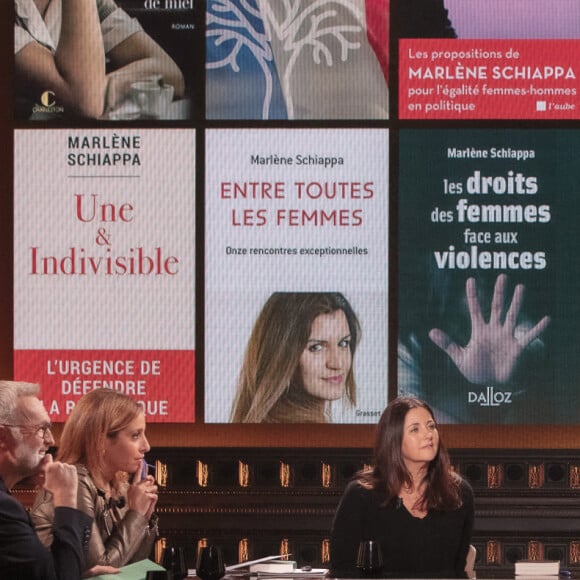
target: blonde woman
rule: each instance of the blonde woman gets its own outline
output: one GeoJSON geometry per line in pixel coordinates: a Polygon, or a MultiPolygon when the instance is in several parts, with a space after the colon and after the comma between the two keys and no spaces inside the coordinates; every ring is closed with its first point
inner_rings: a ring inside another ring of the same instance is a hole
{"type": "MultiPolygon", "coordinates": [[[[81,398],[65,424],[57,456],[61,462],[76,465],[78,476],[78,508],[94,518],[86,565],[87,571],[94,566],[109,566],[118,567],[149,557],[157,531],[157,517],[154,511],[157,501],[157,487],[152,476],[140,477],[144,456],[150,449],[145,433],[145,419],[140,405],[128,396],[108,389],[99,389],[91,392],[81,398]]],[[[51,494],[41,490],[32,508],[31,515],[38,534],[44,545],[52,543],[52,526],[54,511],[51,494]]]]}
{"type": "Polygon", "coordinates": [[[356,402],[356,386],[354,377],[353,360],[360,335],[360,325],[352,307],[343,295],[337,292],[276,292],[268,299],[256,321],[247,346],[230,421],[247,423],[276,422],[324,423],[329,421],[329,402],[344,398],[352,404],[356,402]]]}

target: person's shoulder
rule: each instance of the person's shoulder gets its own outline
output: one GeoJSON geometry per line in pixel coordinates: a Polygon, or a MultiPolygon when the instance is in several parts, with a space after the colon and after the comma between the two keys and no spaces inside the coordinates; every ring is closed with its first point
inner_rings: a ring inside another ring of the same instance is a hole
{"type": "Polygon", "coordinates": [[[368,481],[363,478],[354,478],[347,486],[344,493],[344,497],[355,498],[362,502],[369,503],[373,505],[383,503],[385,499],[384,494],[378,492],[370,481],[368,481]]]}
{"type": "Polygon", "coordinates": [[[453,478],[460,491],[463,505],[473,503],[474,495],[473,490],[469,482],[463,477],[455,472],[453,472],[453,478]]]}
{"type": "Polygon", "coordinates": [[[35,7],[31,4],[33,0],[14,0],[14,8],[16,16],[21,18],[24,17],[29,18],[31,10],[35,7]]]}
{"type": "Polygon", "coordinates": [[[28,520],[26,511],[20,502],[6,490],[0,489],[0,520],[21,520],[27,522],[28,520]]]}
{"type": "Polygon", "coordinates": [[[353,492],[362,493],[367,492],[373,489],[372,485],[363,478],[357,477],[349,482],[344,490],[353,492]]]}
{"type": "Polygon", "coordinates": [[[362,497],[367,496],[370,490],[365,482],[357,478],[355,478],[348,483],[345,488],[343,495],[344,498],[349,498],[362,497]]]}
{"type": "Polygon", "coordinates": [[[336,518],[343,520],[358,514],[356,517],[360,517],[360,514],[366,513],[375,503],[372,498],[372,490],[365,487],[359,479],[354,479],[348,483],[340,500],[336,518]]]}
{"type": "Polygon", "coordinates": [[[84,490],[84,494],[94,498],[98,495],[98,491],[97,487],[90,474],[86,466],[79,464],[75,465],[77,472],[78,477],[79,497],[81,496],[81,490],[84,490]]]}
{"type": "Polygon", "coordinates": [[[454,473],[454,478],[455,478],[460,489],[461,489],[462,493],[473,494],[473,491],[471,485],[466,478],[456,473],[454,473]]]}
{"type": "Polygon", "coordinates": [[[90,474],[87,467],[85,465],[81,464],[75,464],[75,467],[80,481],[81,478],[86,479],[91,479],[90,474]]]}
{"type": "Polygon", "coordinates": [[[41,488],[36,495],[34,499],[33,505],[31,509],[31,516],[40,513],[53,512],[54,510],[53,502],[52,501],[53,497],[52,493],[45,489],[41,488]]]}

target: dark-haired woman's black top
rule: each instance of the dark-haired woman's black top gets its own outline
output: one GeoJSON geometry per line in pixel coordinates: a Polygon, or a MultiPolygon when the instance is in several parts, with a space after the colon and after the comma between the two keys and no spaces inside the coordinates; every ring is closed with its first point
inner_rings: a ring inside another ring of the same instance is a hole
{"type": "Polygon", "coordinates": [[[395,500],[384,506],[385,497],[374,490],[366,489],[356,481],[349,484],[341,500],[334,518],[330,544],[331,572],[333,577],[354,578],[361,576],[355,565],[360,542],[365,539],[379,541],[382,550],[385,577],[398,577],[465,578],[465,561],[471,539],[474,516],[473,491],[465,481],[461,486],[462,507],[451,511],[431,511],[422,519],[411,515],[400,501],[395,500]]]}

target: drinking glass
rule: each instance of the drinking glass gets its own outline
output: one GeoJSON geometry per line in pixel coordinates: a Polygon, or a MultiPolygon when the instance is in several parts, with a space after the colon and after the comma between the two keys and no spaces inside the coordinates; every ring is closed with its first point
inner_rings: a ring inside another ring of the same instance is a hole
{"type": "Polygon", "coordinates": [[[146,572],[146,576],[145,580],[172,580],[173,577],[171,571],[158,571],[160,570],[152,571],[150,570],[146,572]]]}
{"type": "Polygon", "coordinates": [[[209,546],[203,547],[199,550],[196,569],[196,575],[203,580],[220,580],[225,574],[225,566],[223,560],[221,549],[218,546],[209,546]]]}
{"type": "Polygon", "coordinates": [[[181,580],[187,577],[188,571],[185,562],[184,552],[182,547],[168,546],[164,548],[162,556],[161,564],[164,568],[172,573],[173,580],[181,580]]]}
{"type": "Polygon", "coordinates": [[[372,540],[365,540],[360,542],[357,557],[357,567],[364,577],[380,577],[383,571],[383,560],[379,542],[372,540]]]}

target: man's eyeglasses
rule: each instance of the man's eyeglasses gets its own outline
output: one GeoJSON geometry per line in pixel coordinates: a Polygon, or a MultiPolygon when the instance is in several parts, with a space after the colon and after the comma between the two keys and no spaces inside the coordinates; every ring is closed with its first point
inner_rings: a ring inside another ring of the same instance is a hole
{"type": "Polygon", "coordinates": [[[46,439],[48,433],[51,433],[52,426],[49,422],[37,425],[21,424],[1,424],[2,426],[7,427],[20,428],[32,432],[34,436],[39,436],[43,439],[46,439]]]}

